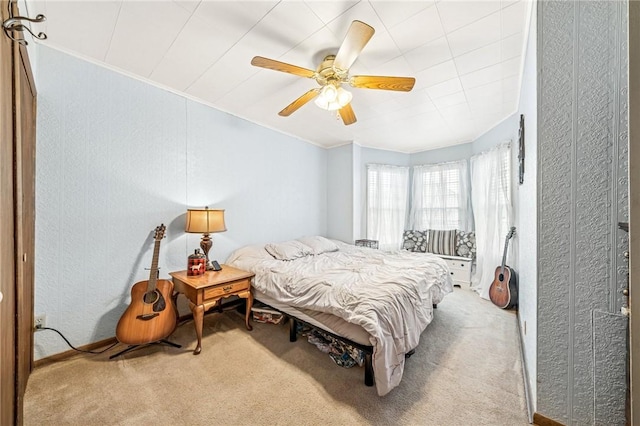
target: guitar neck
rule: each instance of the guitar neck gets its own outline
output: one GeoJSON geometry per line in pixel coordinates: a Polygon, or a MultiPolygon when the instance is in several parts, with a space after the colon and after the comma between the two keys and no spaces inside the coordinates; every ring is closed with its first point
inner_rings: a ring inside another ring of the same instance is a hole
{"type": "Polygon", "coordinates": [[[509,238],[508,237],[505,241],[504,249],[502,258],[501,267],[501,272],[504,273],[504,269],[506,262],[506,258],[508,247],[509,238]]]}
{"type": "Polygon", "coordinates": [[[501,273],[504,274],[504,270],[506,262],[506,259],[509,241],[513,235],[515,231],[515,227],[511,227],[511,228],[505,239],[505,243],[504,248],[501,265],[501,273]]]}
{"type": "Polygon", "coordinates": [[[159,251],[161,240],[158,238],[155,242],[153,255],[151,268],[150,270],[150,274],[148,282],[148,289],[147,287],[148,292],[154,291],[156,289],[158,273],[158,263],[159,251]]]}

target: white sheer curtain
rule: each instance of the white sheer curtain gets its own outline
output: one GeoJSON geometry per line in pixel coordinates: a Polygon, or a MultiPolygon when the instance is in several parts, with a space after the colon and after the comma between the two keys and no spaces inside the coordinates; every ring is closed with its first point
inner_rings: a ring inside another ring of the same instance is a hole
{"type": "Polygon", "coordinates": [[[417,166],[413,166],[413,183],[410,222],[410,228],[418,230],[433,229],[456,229],[472,231],[472,215],[470,205],[468,183],[468,169],[466,160],[452,162],[417,166]]]}
{"type": "Polygon", "coordinates": [[[406,215],[407,205],[409,168],[396,166],[373,164],[368,164],[367,169],[367,239],[379,240],[379,248],[385,250],[396,250],[401,247],[406,215]]]}
{"type": "Polygon", "coordinates": [[[482,298],[489,299],[489,289],[493,280],[496,267],[501,264],[504,247],[504,241],[512,222],[512,209],[510,197],[511,168],[510,153],[510,142],[499,146],[487,152],[471,157],[471,191],[475,226],[477,250],[476,269],[472,285],[482,298]]]}

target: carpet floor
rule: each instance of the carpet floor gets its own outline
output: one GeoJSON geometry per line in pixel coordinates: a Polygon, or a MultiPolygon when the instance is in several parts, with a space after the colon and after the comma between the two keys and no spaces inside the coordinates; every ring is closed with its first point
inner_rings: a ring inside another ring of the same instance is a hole
{"type": "Polygon", "coordinates": [[[502,310],[470,291],[457,288],[438,307],[433,321],[423,333],[415,354],[407,360],[402,383],[384,397],[377,396],[375,388],[364,386],[364,368],[341,368],[302,337],[296,343],[289,343],[287,325],[253,323],[254,331],[245,330],[243,316],[234,310],[205,315],[201,355],[192,355],[196,340],[192,320],[182,323],[169,339],[184,346],[179,349],[161,345],[143,347],[112,360],[107,358],[125,347],[120,345],[101,355],[81,355],[34,369],[29,379],[24,402],[24,425],[35,425],[324,425],[528,425],[516,317],[513,312],[502,310]]]}

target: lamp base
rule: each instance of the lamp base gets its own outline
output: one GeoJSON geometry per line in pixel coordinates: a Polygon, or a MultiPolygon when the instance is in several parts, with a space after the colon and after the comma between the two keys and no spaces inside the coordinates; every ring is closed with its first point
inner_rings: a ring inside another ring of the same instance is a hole
{"type": "Polygon", "coordinates": [[[209,250],[210,250],[212,246],[212,242],[209,233],[204,233],[200,243],[200,246],[206,258],[206,263],[205,263],[207,272],[208,271],[213,270],[213,266],[212,266],[208,256],[209,250]]]}

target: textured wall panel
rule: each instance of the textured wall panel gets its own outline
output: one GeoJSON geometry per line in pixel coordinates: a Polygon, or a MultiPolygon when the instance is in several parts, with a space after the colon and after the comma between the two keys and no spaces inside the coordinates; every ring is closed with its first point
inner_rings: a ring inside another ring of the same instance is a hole
{"type": "Polygon", "coordinates": [[[597,425],[621,426],[626,424],[625,417],[625,403],[627,372],[627,352],[628,318],[622,315],[598,311],[593,311],[593,325],[594,329],[593,338],[595,370],[593,378],[595,393],[594,419],[593,423],[597,425]]]}
{"type": "Polygon", "coordinates": [[[614,382],[621,374],[619,363],[605,364],[599,357],[607,356],[594,348],[595,336],[620,336],[621,332],[616,321],[594,321],[594,312],[616,312],[620,303],[616,294],[623,284],[624,267],[618,267],[624,242],[616,228],[621,216],[626,216],[626,181],[619,177],[626,174],[627,162],[622,160],[626,151],[627,102],[622,100],[626,91],[626,60],[622,58],[626,49],[626,2],[582,1],[578,2],[540,2],[539,35],[541,64],[539,118],[540,149],[539,264],[538,412],[567,424],[594,424],[594,406],[599,407],[599,415],[607,416],[611,425],[624,420],[610,402],[624,400],[624,394],[614,382]],[[594,376],[603,381],[611,380],[606,388],[612,393],[600,402],[603,394],[594,390],[594,376]]]}
{"type": "Polygon", "coordinates": [[[614,75],[611,44],[612,37],[616,32],[611,14],[616,9],[606,2],[586,1],[577,4],[579,20],[577,39],[577,90],[575,94],[577,127],[575,132],[576,154],[575,163],[576,173],[574,185],[576,189],[575,207],[576,211],[575,222],[576,246],[573,311],[574,344],[573,363],[574,379],[573,386],[573,420],[581,424],[590,424],[593,418],[593,349],[590,343],[592,334],[592,310],[608,308],[608,284],[612,271],[610,267],[611,255],[611,224],[616,220],[610,216],[612,169],[612,157],[611,153],[613,124],[612,120],[614,75]]]}
{"type": "MultiPolygon", "coordinates": [[[[616,68],[618,74],[616,79],[618,83],[614,95],[614,115],[613,154],[617,160],[617,169],[614,169],[615,177],[613,184],[612,216],[617,216],[617,222],[625,222],[629,221],[628,163],[629,159],[628,122],[629,95],[628,90],[628,75],[629,63],[627,2],[620,2],[617,7],[617,19],[623,24],[617,33],[617,37],[612,48],[615,53],[614,60],[617,64],[616,68]]],[[[616,273],[611,281],[610,308],[611,312],[619,312],[622,307],[628,306],[627,299],[622,293],[622,289],[628,287],[628,280],[629,266],[628,259],[624,257],[624,252],[629,250],[629,244],[628,233],[618,228],[616,223],[614,243],[616,247],[616,255],[613,259],[616,273]]]]}
{"type": "Polygon", "coordinates": [[[574,233],[572,229],[574,211],[573,162],[573,100],[572,93],[574,74],[573,47],[575,14],[571,2],[539,2],[538,37],[540,79],[538,123],[539,197],[538,320],[538,368],[537,411],[548,417],[568,424],[567,408],[572,397],[567,393],[570,370],[569,362],[573,345],[572,314],[570,307],[573,297],[573,278],[571,266],[574,262],[574,233]]]}

